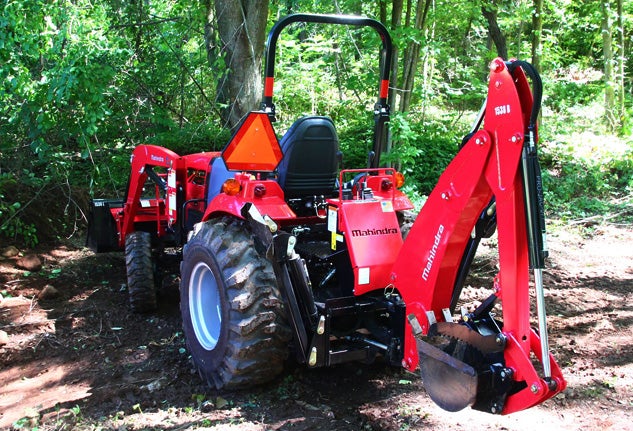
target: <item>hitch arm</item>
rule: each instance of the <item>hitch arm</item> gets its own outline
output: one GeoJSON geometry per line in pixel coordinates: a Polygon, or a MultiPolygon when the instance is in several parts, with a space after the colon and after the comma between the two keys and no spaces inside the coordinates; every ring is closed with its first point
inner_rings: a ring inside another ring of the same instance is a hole
{"type": "Polygon", "coordinates": [[[311,292],[307,275],[303,270],[303,264],[294,251],[294,237],[284,232],[278,232],[276,223],[261,214],[254,204],[248,203],[241,208],[241,214],[250,225],[255,238],[266,252],[266,257],[271,263],[288,309],[289,320],[295,334],[294,340],[297,348],[297,358],[300,363],[307,363],[309,354],[310,342],[308,333],[302,312],[302,303],[304,309],[307,308],[309,316],[309,324],[316,324],[317,312],[311,292]]]}

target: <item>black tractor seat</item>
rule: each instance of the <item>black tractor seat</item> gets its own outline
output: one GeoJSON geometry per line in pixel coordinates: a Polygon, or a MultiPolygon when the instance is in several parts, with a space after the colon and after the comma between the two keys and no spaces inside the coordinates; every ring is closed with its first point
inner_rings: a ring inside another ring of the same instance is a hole
{"type": "Polygon", "coordinates": [[[333,123],[330,118],[322,116],[306,116],[297,120],[284,135],[280,143],[281,149],[284,156],[278,167],[278,181],[291,207],[299,216],[308,215],[314,215],[315,200],[325,197],[330,197],[336,192],[340,153],[338,137],[333,123]]]}

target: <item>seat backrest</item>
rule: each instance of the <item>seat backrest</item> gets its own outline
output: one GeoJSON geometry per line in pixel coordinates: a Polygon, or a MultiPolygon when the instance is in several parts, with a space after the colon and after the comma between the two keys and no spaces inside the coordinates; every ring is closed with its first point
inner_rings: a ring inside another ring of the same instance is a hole
{"type": "Polygon", "coordinates": [[[335,190],[338,171],[339,143],[334,124],[330,118],[319,116],[309,116],[298,119],[284,135],[280,143],[281,149],[284,156],[278,167],[278,180],[287,198],[295,198],[316,195],[329,195],[335,190]]]}

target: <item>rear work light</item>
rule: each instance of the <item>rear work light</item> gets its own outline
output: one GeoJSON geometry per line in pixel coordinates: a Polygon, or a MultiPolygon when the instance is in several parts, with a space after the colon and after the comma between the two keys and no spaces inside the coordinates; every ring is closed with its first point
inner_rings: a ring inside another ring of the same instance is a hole
{"type": "Polygon", "coordinates": [[[256,184],[254,188],[254,194],[255,196],[260,198],[264,196],[266,193],[266,187],[262,184],[256,184]]]}

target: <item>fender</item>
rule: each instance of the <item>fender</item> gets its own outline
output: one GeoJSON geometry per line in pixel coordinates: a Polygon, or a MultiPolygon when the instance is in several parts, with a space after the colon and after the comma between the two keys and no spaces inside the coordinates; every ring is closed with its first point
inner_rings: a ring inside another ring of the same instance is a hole
{"type": "Polygon", "coordinates": [[[275,221],[291,220],[296,219],[296,215],[291,209],[285,201],[283,192],[278,183],[273,180],[258,180],[249,174],[243,173],[237,173],[234,178],[239,184],[239,192],[235,195],[230,195],[224,192],[220,193],[209,202],[202,220],[205,221],[215,217],[221,214],[228,214],[242,219],[241,208],[247,203],[251,203],[257,207],[261,214],[265,214],[275,221]]]}

